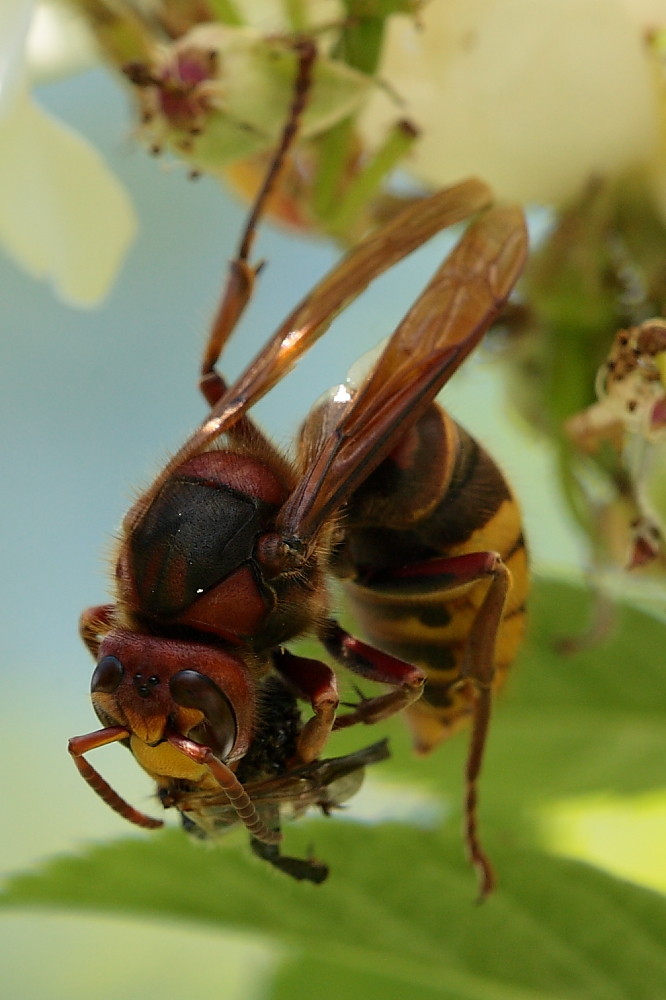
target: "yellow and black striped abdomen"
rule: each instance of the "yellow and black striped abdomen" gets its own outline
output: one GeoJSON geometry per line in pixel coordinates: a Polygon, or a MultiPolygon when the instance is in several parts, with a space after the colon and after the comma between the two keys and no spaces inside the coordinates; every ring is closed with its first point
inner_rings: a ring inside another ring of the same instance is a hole
{"type": "MultiPolygon", "coordinates": [[[[471,713],[475,694],[470,684],[461,681],[463,655],[470,632],[485,625],[478,615],[490,583],[489,577],[457,585],[452,577],[413,577],[391,580],[391,571],[406,565],[479,552],[497,552],[511,573],[511,585],[495,643],[493,687],[500,687],[521,643],[525,622],[525,603],[529,584],[527,561],[519,508],[499,468],[485,450],[444,412],[433,408],[438,418],[440,447],[433,447],[432,425],[427,432],[431,456],[412,446],[413,465],[386,460],[367,483],[347,539],[347,558],[355,569],[344,585],[365,636],[376,646],[422,668],[428,676],[423,698],[405,712],[418,750],[426,753],[458,728],[471,713]],[[431,462],[439,493],[434,503],[425,503],[422,469],[414,470],[413,463],[431,462]],[[380,526],[372,516],[373,510],[382,511],[384,522],[392,496],[403,513],[404,527],[400,528],[393,517],[391,527],[380,526]],[[409,510],[417,511],[416,519],[409,519],[409,510]]],[[[432,424],[433,410],[427,417],[432,424]]]]}

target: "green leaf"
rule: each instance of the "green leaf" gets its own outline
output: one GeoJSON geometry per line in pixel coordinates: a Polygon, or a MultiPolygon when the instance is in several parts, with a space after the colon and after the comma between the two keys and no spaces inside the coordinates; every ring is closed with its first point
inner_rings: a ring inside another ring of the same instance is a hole
{"type": "Polygon", "coordinates": [[[287,946],[292,956],[279,981],[277,997],[298,995],[293,984],[306,973],[319,998],[370,996],[450,997],[462,1000],[546,1000],[578,997],[595,1000],[656,998],[666,979],[666,954],[662,934],[666,921],[666,899],[617,881],[582,864],[506,848],[496,856],[505,877],[496,895],[481,906],[473,904],[471,878],[455,837],[393,824],[379,828],[321,821],[293,832],[303,848],[310,838],[334,869],[329,882],[319,887],[292,882],[251,857],[246,847],[207,851],[174,832],[158,836],[153,842],[132,840],[93,849],[85,857],[57,859],[38,874],[16,877],[7,888],[4,904],[60,904],[81,909],[119,911],[264,933],[287,946]]]}

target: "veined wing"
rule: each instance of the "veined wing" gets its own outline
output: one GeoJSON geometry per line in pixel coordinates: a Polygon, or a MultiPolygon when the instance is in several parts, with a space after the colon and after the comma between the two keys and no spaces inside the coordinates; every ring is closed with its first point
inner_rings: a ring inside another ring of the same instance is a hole
{"type": "Polygon", "coordinates": [[[457,223],[489,205],[493,197],[487,185],[476,179],[470,179],[414,203],[351,250],[297,306],[234,384],[227,390],[206,419],[171,460],[141,500],[141,509],[132,511],[132,519],[141,515],[164,482],[180,464],[204,450],[284,377],[302,355],[327,329],[335,317],[378,276],[426,242],[439,231],[457,223]]]}
{"type": "Polygon", "coordinates": [[[412,426],[492,324],[509,295],[524,265],[528,241],[522,209],[511,206],[491,209],[472,224],[395,331],[371,373],[340,417],[337,427],[326,437],[299,485],[282,510],[278,527],[285,537],[306,542],[315,535],[321,523],[347,499],[412,426]]]}

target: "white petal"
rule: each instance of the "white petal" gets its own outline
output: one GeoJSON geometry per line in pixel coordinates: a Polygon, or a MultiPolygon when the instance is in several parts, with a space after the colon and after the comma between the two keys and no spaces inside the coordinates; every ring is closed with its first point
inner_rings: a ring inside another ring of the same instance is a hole
{"type": "Polygon", "coordinates": [[[0,240],[9,252],[34,276],[48,278],[63,299],[77,305],[92,305],[106,294],[136,230],[135,216],[128,197],[118,181],[107,169],[99,155],[81,138],[51,118],[24,94],[16,102],[11,114],[0,122],[0,240]]]}
{"type": "MultiPolygon", "coordinates": [[[[396,21],[381,73],[407,102],[402,111],[424,129],[409,168],[431,184],[449,183],[471,174],[482,176],[502,197],[555,203],[576,193],[591,175],[615,173],[648,159],[657,139],[657,115],[655,95],[640,28],[623,4],[628,0],[446,0],[434,0],[423,9],[423,30],[415,31],[406,20],[396,21]]],[[[386,120],[397,115],[397,108],[379,110],[381,98],[376,97],[372,113],[386,120]]],[[[368,124],[377,134],[377,120],[368,124]]]]}
{"type": "Polygon", "coordinates": [[[81,70],[99,62],[99,49],[86,25],[73,9],[59,4],[41,2],[30,26],[27,42],[27,55],[31,82],[39,82],[81,70]]]}
{"type": "Polygon", "coordinates": [[[25,45],[35,4],[33,0],[0,0],[0,116],[6,114],[16,98],[24,82],[23,78],[25,45]]]}
{"type": "Polygon", "coordinates": [[[623,6],[636,22],[645,30],[653,30],[660,27],[666,27],[666,0],[621,0],[623,6]]]}
{"type": "MultiPolygon", "coordinates": [[[[265,34],[281,33],[289,29],[289,22],[286,11],[290,5],[282,0],[235,0],[234,6],[238,11],[244,23],[260,29],[265,34]]],[[[319,25],[330,25],[338,23],[344,16],[344,11],[340,0],[308,0],[302,5],[308,26],[319,25]]],[[[296,3],[296,9],[302,4],[296,3]]]]}

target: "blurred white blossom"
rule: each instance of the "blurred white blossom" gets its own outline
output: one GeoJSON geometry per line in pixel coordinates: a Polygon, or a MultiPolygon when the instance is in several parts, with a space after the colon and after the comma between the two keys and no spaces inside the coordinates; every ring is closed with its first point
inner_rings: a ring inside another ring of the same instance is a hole
{"type": "MultiPolygon", "coordinates": [[[[402,112],[423,130],[407,168],[416,176],[434,187],[474,174],[486,180],[501,197],[556,205],[576,195],[591,175],[614,176],[636,167],[643,168],[662,197],[661,207],[666,216],[666,169],[658,154],[663,118],[659,108],[659,82],[647,35],[666,23],[666,0],[433,0],[424,6],[417,25],[407,17],[393,19],[380,74],[405,103],[402,112]]],[[[376,135],[396,111],[389,94],[377,92],[368,109],[364,126],[376,135]]]]}
{"type": "Polygon", "coordinates": [[[82,56],[82,37],[71,20],[64,24],[54,19],[51,9],[38,7],[33,0],[2,0],[0,7],[0,146],[0,245],[33,276],[49,280],[60,297],[74,305],[91,306],[106,294],[135,232],[135,220],[130,201],[118,180],[110,173],[98,153],[78,135],[41,109],[30,94],[33,66],[28,60],[28,53],[40,59],[36,70],[62,71],[71,66],[72,55],[79,64],[82,56]]]}

